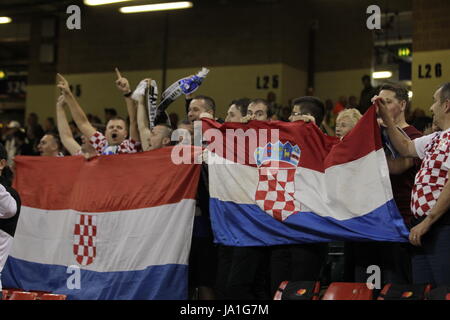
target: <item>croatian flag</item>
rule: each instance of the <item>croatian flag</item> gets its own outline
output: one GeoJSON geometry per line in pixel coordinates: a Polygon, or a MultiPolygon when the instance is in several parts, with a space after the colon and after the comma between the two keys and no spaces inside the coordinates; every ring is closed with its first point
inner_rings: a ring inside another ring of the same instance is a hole
{"type": "Polygon", "coordinates": [[[175,165],[171,160],[172,147],[143,153],[102,156],[87,161],[81,156],[59,158],[41,157],[16,157],[16,173],[15,187],[21,195],[22,209],[14,239],[12,252],[2,273],[3,286],[28,290],[48,291],[67,295],[69,299],[99,300],[116,299],[187,299],[187,287],[188,262],[195,209],[195,200],[200,169],[198,165],[175,165]]]}
{"type": "Polygon", "coordinates": [[[353,130],[342,140],[324,135],[315,124],[301,121],[292,123],[251,121],[247,124],[233,123],[220,124],[211,120],[203,120],[204,139],[210,142],[208,156],[211,222],[216,243],[233,246],[261,246],[335,241],[378,241],[407,242],[409,233],[393,199],[386,158],[383,149],[374,106],[364,116],[353,130]]]}

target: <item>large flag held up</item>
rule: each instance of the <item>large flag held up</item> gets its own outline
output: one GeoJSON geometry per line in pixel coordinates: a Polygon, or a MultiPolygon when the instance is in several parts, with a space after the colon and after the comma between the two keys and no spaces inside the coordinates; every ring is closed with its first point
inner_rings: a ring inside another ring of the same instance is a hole
{"type": "Polygon", "coordinates": [[[88,161],[81,157],[50,158],[46,157],[17,157],[15,187],[19,191],[23,204],[11,254],[2,273],[3,287],[13,287],[28,290],[39,290],[65,294],[71,299],[186,299],[188,262],[195,206],[195,200],[200,169],[198,165],[175,165],[171,160],[172,147],[149,152],[98,157],[88,161]],[[76,279],[77,268],[80,272],[80,279],[76,279]]]}
{"type": "Polygon", "coordinates": [[[342,140],[324,135],[314,123],[296,122],[292,123],[252,121],[248,124],[228,123],[221,125],[209,119],[203,121],[204,136],[210,140],[208,164],[209,170],[211,220],[216,243],[233,246],[257,246],[336,241],[382,241],[407,242],[408,232],[393,199],[386,158],[382,146],[379,127],[376,121],[375,108],[372,107],[349,134],[342,140]],[[269,137],[262,137],[261,132],[267,132],[269,137]],[[251,130],[259,134],[252,137],[251,130]]]}

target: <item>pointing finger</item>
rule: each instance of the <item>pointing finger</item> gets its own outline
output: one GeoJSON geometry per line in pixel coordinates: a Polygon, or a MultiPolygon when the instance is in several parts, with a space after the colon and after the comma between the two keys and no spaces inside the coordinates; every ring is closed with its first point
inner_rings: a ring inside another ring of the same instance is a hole
{"type": "Polygon", "coordinates": [[[118,78],[119,79],[123,78],[122,77],[120,72],[118,68],[116,67],[115,69],[116,75],[118,78]]]}
{"type": "Polygon", "coordinates": [[[61,74],[57,73],[57,75],[58,81],[65,82],[66,82],[66,80],[61,74]]]}

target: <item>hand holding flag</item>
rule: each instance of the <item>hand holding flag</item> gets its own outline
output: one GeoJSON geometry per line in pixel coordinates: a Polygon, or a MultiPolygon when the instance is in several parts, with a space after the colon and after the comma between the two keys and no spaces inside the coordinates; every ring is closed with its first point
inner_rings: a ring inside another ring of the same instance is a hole
{"type": "Polygon", "coordinates": [[[373,104],[376,106],[377,112],[377,113],[381,118],[386,126],[393,126],[395,125],[387,107],[386,102],[383,98],[378,96],[374,96],[372,99],[373,104]]]}

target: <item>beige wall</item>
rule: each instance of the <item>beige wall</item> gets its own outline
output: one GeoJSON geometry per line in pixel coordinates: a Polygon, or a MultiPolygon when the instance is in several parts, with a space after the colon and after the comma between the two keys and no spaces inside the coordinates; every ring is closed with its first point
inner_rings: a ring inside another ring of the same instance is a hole
{"type": "Polygon", "coordinates": [[[26,118],[28,114],[33,112],[39,115],[39,123],[43,124],[45,118],[50,117],[56,117],[55,112],[55,104],[58,92],[55,85],[28,85],[27,88],[26,113],[26,118]]]}
{"type": "MultiPolygon", "coordinates": [[[[277,95],[277,103],[287,105],[289,100],[305,94],[307,78],[306,72],[285,64],[270,64],[266,65],[259,65],[212,67],[205,82],[196,93],[212,96],[216,101],[218,116],[224,118],[229,104],[233,99],[244,97],[254,98],[258,97],[265,98],[271,90],[277,95]],[[279,75],[279,89],[256,89],[256,77],[279,75]]],[[[65,76],[73,86],[80,84],[82,89],[82,95],[78,100],[86,112],[97,115],[103,120],[105,107],[114,107],[122,117],[126,117],[126,107],[120,93],[115,87],[115,72],[108,73],[74,74],[65,76]]],[[[320,72],[316,74],[316,95],[323,100],[332,99],[335,103],[341,95],[349,96],[354,94],[358,99],[362,88],[361,79],[362,75],[371,73],[371,69],[358,69],[327,72],[320,72]]],[[[58,92],[53,85],[31,85],[28,87],[27,114],[34,111],[43,119],[49,116],[55,116],[55,100],[58,92]]],[[[442,82],[444,78],[440,80],[414,80],[414,104],[419,106],[419,102],[425,100],[425,105],[429,107],[430,92],[442,82]]],[[[123,76],[127,77],[134,88],[142,78],[151,77],[161,86],[162,74],[160,70],[138,71],[130,71],[122,70],[123,76]]],[[[198,72],[199,68],[170,69],[167,74],[167,81],[168,85],[179,79],[198,72]]],[[[184,115],[184,99],[180,98],[168,108],[168,112],[177,112],[181,119],[184,115]]],[[[443,54],[439,52],[434,60],[445,61],[440,58],[443,54]]],[[[449,58],[450,52],[446,52],[449,58]]]]}
{"type": "Polygon", "coordinates": [[[425,110],[429,115],[430,113],[429,109],[432,104],[432,97],[436,90],[444,83],[450,81],[450,50],[440,50],[438,51],[433,51],[415,52],[413,56],[413,67],[412,89],[413,93],[412,104],[413,109],[418,108],[425,110]],[[431,73],[430,71],[431,78],[419,78],[419,65],[422,65],[422,75],[426,74],[425,65],[431,64],[431,73]],[[436,77],[435,72],[435,65],[440,62],[442,66],[442,77],[436,77]]]}
{"type": "Polygon", "coordinates": [[[315,79],[316,87],[315,95],[321,98],[322,100],[331,99],[336,102],[340,96],[346,96],[347,98],[352,95],[356,96],[359,102],[360,93],[363,88],[361,80],[362,76],[366,74],[371,75],[372,71],[368,68],[362,69],[345,70],[326,72],[318,72],[315,79]]]}
{"type": "MultiPolygon", "coordinates": [[[[304,94],[306,83],[306,76],[305,72],[283,64],[268,64],[264,65],[253,65],[212,67],[204,83],[195,94],[202,94],[211,96],[216,100],[217,110],[217,116],[225,118],[228,105],[233,99],[244,97],[253,98],[266,98],[268,93],[272,91],[277,95],[277,103],[287,104],[288,100],[304,94]],[[279,76],[279,88],[257,89],[257,77],[267,76],[271,77],[275,75],[279,76]]],[[[114,71],[107,73],[68,74],[64,75],[72,86],[81,85],[82,95],[77,99],[86,112],[96,115],[103,119],[105,107],[114,107],[122,117],[126,117],[126,107],[120,93],[115,87],[116,77],[114,71]]],[[[55,85],[29,85],[28,89],[27,102],[27,113],[36,112],[41,119],[50,116],[55,116],[55,103],[58,92],[55,85]]],[[[134,89],[139,81],[147,77],[156,80],[161,90],[162,74],[160,70],[136,71],[121,70],[123,76],[128,78],[134,89]]],[[[179,79],[198,72],[200,68],[168,69],[167,78],[167,86],[179,79]]],[[[180,98],[168,108],[169,113],[177,112],[181,119],[184,115],[184,99],[180,98]]]]}
{"type": "MultiPolygon", "coordinates": [[[[216,67],[212,67],[205,81],[195,94],[201,94],[210,96],[215,99],[217,108],[216,116],[225,118],[229,103],[235,99],[244,97],[253,98],[259,97],[263,98],[267,97],[268,92],[272,91],[276,94],[278,101],[282,100],[281,92],[282,82],[282,64],[268,64],[266,65],[230,66],[216,67]],[[279,75],[279,89],[256,89],[257,77],[279,75]]],[[[168,85],[179,79],[186,76],[197,72],[199,69],[176,69],[168,71],[168,85]]],[[[176,112],[181,116],[184,111],[184,100],[180,99],[170,106],[169,111],[176,112]]]]}
{"type": "Polygon", "coordinates": [[[288,105],[289,100],[291,100],[304,95],[306,90],[307,84],[307,72],[303,71],[288,65],[282,65],[282,72],[283,75],[282,80],[283,84],[282,87],[282,101],[278,101],[284,105],[288,105]]]}
{"type": "MultiPolygon", "coordinates": [[[[82,96],[77,98],[81,106],[87,113],[91,113],[98,116],[103,120],[104,112],[103,108],[110,107],[115,107],[121,117],[126,117],[126,107],[120,93],[115,87],[115,73],[84,74],[80,74],[64,75],[69,82],[74,87],[81,84],[82,96]]],[[[27,96],[26,111],[27,115],[32,112],[38,113],[41,123],[44,118],[49,116],[56,117],[55,110],[55,102],[60,90],[57,90],[56,85],[29,85],[27,91],[27,96]]],[[[148,75],[144,72],[131,72],[123,75],[129,78],[130,83],[137,84],[138,79],[141,79],[148,75]]],[[[159,78],[155,77],[156,81],[159,78]]]]}

